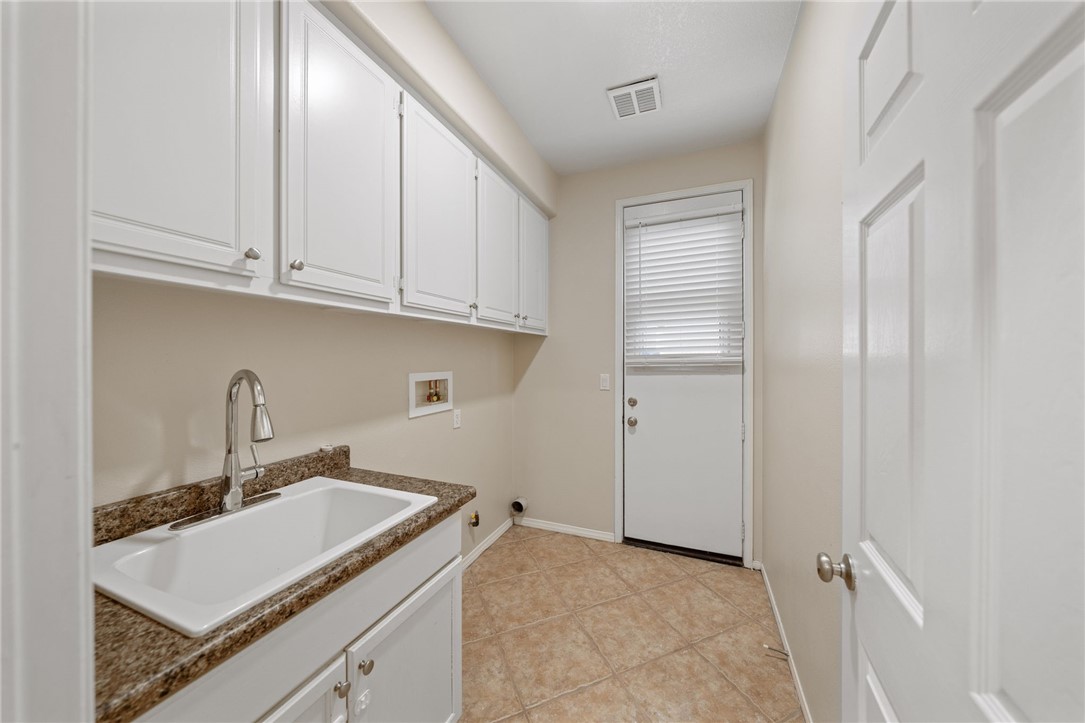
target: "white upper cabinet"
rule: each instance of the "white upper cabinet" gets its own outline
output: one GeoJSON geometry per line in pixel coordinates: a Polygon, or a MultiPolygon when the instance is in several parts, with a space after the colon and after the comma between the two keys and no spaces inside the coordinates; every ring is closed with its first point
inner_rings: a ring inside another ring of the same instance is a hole
{"type": "Polygon", "coordinates": [[[522,198],[519,203],[520,209],[520,329],[545,332],[547,328],[548,286],[548,238],[549,224],[548,219],[531,204],[522,198]]]}
{"type": "Polygon", "coordinates": [[[518,258],[519,254],[519,196],[516,190],[485,164],[480,162],[478,185],[477,284],[478,318],[514,326],[520,315],[518,310],[519,300],[518,258]]]}
{"type": "Polygon", "coordinates": [[[280,279],[284,282],[393,302],[399,237],[399,108],[401,87],[309,2],[290,2],[283,5],[282,29],[284,98],[282,140],[282,252],[280,256],[280,279]]]}
{"type": "Polygon", "coordinates": [[[476,202],[476,160],[473,152],[436,118],[409,95],[405,95],[403,128],[404,218],[403,258],[404,290],[403,305],[469,316],[475,292],[476,202]]]}
{"type": "Polygon", "coordinates": [[[273,6],[269,3],[236,2],[104,3],[90,4],[90,156],[91,232],[97,269],[124,270],[134,256],[246,276],[269,275],[273,241],[274,145],[273,6]]]}

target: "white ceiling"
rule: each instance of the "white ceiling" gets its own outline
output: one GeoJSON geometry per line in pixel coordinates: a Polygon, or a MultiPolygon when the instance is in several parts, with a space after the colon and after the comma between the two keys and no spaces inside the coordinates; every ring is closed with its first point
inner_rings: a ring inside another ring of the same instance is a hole
{"type": "Polygon", "coordinates": [[[766,122],[797,17],[799,2],[450,2],[428,2],[430,9],[520,125],[530,141],[556,172],[562,175],[706,149],[746,140],[757,135],[766,122]],[[605,89],[654,75],[660,78],[661,111],[618,121],[611,110],[605,89]]]}

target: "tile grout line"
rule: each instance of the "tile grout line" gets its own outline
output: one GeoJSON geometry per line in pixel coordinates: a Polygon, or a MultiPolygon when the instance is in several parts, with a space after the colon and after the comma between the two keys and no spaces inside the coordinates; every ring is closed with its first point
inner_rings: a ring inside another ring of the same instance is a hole
{"type": "Polygon", "coordinates": [[[714,663],[710,660],[694,645],[692,647],[695,653],[699,656],[721,675],[726,681],[732,685],[739,694],[769,721],[775,721],[776,719],[769,715],[736,683],[721,669],[714,663]]]}

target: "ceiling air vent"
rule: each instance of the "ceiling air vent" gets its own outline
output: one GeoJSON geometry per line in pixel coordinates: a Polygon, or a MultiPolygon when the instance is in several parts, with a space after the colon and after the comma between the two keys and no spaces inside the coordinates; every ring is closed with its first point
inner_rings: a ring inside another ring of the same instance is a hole
{"type": "Polygon", "coordinates": [[[658,110],[660,106],[660,98],[658,77],[652,77],[644,80],[608,89],[607,93],[616,118],[622,119],[658,110]]]}

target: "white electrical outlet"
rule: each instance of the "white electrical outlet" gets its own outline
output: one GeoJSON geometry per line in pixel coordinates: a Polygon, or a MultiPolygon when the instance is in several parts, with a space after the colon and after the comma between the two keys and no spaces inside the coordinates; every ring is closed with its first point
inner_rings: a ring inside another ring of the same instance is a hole
{"type": "Polygon", "coordinates": [[[457,429],[461,427],[461,409],[454,409],[453,411],[452,424],[453,428],[457,429]]]}
{"type": "Polygon", "coordinates": [[[611,388],[610,383],[610,374],[600,374],[599,379],[599,389],[602,391],[610,391],[611,388]]]}

